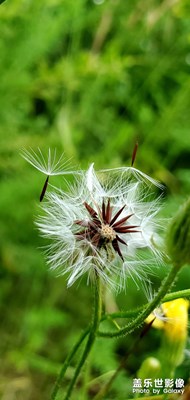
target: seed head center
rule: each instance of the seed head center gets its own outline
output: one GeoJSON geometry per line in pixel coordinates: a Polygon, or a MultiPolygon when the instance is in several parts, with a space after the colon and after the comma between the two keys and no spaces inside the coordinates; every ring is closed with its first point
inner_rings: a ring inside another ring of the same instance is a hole
{"type": "Polygon", "coordinates": [[[112,227],[107,224],[102,224],[100,232],[101,237],[109,241],[113,241],[116,237],[116,233],[112,227]]]}

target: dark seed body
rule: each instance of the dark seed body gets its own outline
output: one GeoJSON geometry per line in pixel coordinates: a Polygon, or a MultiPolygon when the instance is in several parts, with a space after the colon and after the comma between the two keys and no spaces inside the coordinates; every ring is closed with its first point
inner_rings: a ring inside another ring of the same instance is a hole
{"type": "Polygon", "coordinates": [[[49,178],[49,176],[47,177],[42,190],[40,197],[40,203],[42,201],[46,192],[48,184],[49,178]]]}
{"type": "Polygon", "coordinates": [[[111,244],[114,250],[120,257],[124,262],[124,258],[120,249],[119,244],[120,242],[127,247],[127,243],[119,235],[123,234],[139,232],[140,231],[135,229],[139,227],[135,225],[125,225],[126,221],[134,214],[130,214],[123,218],[117,221],[125,207],[125,205],[112,217],[113,208],[110,204],[110,199],[107,200],[107,207],[103,199],[101,210],[100,208],[98,214],[89,204],[85,202],[84,205],[90,215],[91,219],[90,221],[83,220],[79,220],[75,221],[75,224],[79,225],[84,229],[76,233],[75,236],[77,240],[87,240],[91,242],[95,247],[99,248],[106,248],[106,246],[109,242],[111,244]]]}

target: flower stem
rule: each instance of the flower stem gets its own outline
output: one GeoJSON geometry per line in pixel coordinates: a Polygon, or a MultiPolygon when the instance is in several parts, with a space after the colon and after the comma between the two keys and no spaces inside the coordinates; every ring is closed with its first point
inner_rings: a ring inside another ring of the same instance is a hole
{"type": "Polygon", "coordinates": [[[146,308],[139,314],[137,318],[126,325],[118,331],[114,332],[104,331],[100,331],[98,332],[98,336],[113,338],[114,337],[119,337],[132,333],[134,330],[142,325],[144,321],[148,316],[156,307],[160,302],[172,285],[179,270],[179,267],[176,265],[174,265],[165,279],[158,292],[154,299],[150,302],[146,308]]]}
{"type": "Polygon", "coordinates": [[[75,384],[77,379],[84,364],[89,354],[95,340],[97,333],[101,317],[101,300],[100,285],[100,281],[98,276],[96,276],[96,284],[94,285],[95,289],[94,304],[94,310],[92,322],[90,331],[89,335],[84,351],[80,360],[76,368],[75,373],[71,381],[67,392],[64,398],[64,400],[69,400],[75,384]]]}
{"type": "Polygon", "coordinates": [[[140,333],[136,339],[128,350],[126,354],[122,359],[118,367],[114,372],[110,378],[107,382],[101,389],[93,399],[94,400],[102,400],[108,393],[114,381],[117,377],[120,371],[124,368],[129,357],[129,356],[137,350],[139,343],[144,337],[150,329],[155,319],[155,316],[147,326],[145,325],[140,333]]]}
{"type": "MultiPolygon", "coordinates": [[[[122,318],[120,319],[135,317],[147,307],[148,303],[145,304],[137,308],[135,308],[131,310],[114,312],[115,313],[110,313],[102,315],[101,321],[117,318],[122,318]]],[[[165,295],[163,299],[162,298],[162,303],[168,302],[179,298],[190,298],[190,289],[184,289],[184,290],[168,293],[169,294],[165,295]]]]}
{"type": "MultiPolygon", "coordinates": [[[[138,400],[142,400],[140,399],[145,400],[164,400],[164,395],[160,395],[156,396],[152,396],[144,397],[145,396],[141,397],[138,397],[138,400]]],[[[174,400],[173,397],[168,397],[168,400],[174,400]]],[[[130,400],[132,399],[127,399],[130,400]]]]}
{"type": "Polygon", "coordinates": [[[55,400],[57,396],[57,394],[59,390],[64,376],[67,369],[70,364],[71,361],[78,349],[89,332],[89,326],[81,335],[76,343],[73,347],[65,360],[62,367],[57,379],[51,395],[51,400],[55,400]]]}
{"type": "MultiPolygon", "coordinates": [[[[71,350],[71,351],[68,355],[62,367],[54,387],[52,392],[51,399],[51,400],[55,400],[56,398],[66,371],[71,361],[75,355],[79,348],[82,343],[90,331],[90,327],[88,326],[86,330],[82,333],[78,340],[71,350]]],[[[103,321],[110,318],[126,318],[135,317],[147,307],[147,304],[144,305],[133,310],[112,313],[110,314],[106,314],[102,315],[101,320],[102,321],[103,321]]],[[[164,296],[162,300],[163,303],[169,301],[179,298],[186,298],[190,297],[190,292],[189,288],[184,290],[170,293],[164,296]]],[[[102,332],[98,333],[102,336],[102,332]]],[[[119,331],[120,335],[121,331],[119,331]]],[[[159,300],[158,303],[156,304],[159,304],[159,300]]]]}
{"type": "Polygon", "coordinates": [[[186,289],[184,290],[183,290],[175,292],[170,293],[165,296],[163,300],[163,303],[169,301],[180,298],[190,298],[190,289],[186,289]]]}
{"type": "Polygon", "coordinates": [[[101,322],[108,320],[108,321],[115,318],[124,318],[128,319],[129,318],[136,317],[139,313],[143,311],[147,305],[148,304],[144,304],[144,305],[137,308],[135,308],[132,310],[123,311],[119,311],[102,315],[101,322]]]}

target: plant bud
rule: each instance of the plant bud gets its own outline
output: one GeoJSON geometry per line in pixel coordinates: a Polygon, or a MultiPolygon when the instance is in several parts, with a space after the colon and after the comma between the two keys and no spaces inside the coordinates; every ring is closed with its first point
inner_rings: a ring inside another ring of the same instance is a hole
{"type": "Polygon", "coordinates": [[[167,245],[168,251],[173,263],[181,268],[185,264],[190,263],[190,198],[180,209],[174,218],[173,218],[169,227],[167,238],[167,245]]]}
{"type": "Polygon", "coordinates": [[[138,378],[144,380],[148,378],[155,379],[159,377],[161,373],[161,364],[159,360],[157,358],[153,357],[149,357],[145,359],[141,365],[139,370],[137,374],[138,378]]]}
{"type": "MultiPolygon", "coordinates": [[[[157,356],[161,365],[162,377],[165,378],[173,378],[175,371],[176,367],[180,365],[183,360],[184,356],[184,351],[186,343],[188,330],[188,313],[189,301],[183,298],[179,298],[169,302],[163,303],[161,307],[162,311],[159,317],[158,309],[156,312],[156,318],[151,327],[162,330],[161,338],[161,343],[157,356]]],[[[155,316],[152,313],[146,320],[147,324],[155,316]]],[[[141,367],[142,369],[143,363],[141,367]]]]}
{"type": "Polygon", "coordinates": [[[189,301],[185,299],[180,298],[163,304],[164,312],[168,320],[165,321],[163,329],[163,333],[159,357],[162,363],[162,367],[163,373],[166,371],[165,375],[174,374],[175,368],[183,361],[185,345],[186,345],[188,325],[188,311],[189,301]]]}

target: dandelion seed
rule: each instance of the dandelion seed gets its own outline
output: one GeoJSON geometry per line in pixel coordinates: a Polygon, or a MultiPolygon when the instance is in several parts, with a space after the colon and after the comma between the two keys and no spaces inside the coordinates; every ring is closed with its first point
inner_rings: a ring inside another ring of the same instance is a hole
{"type": "Polygon", "coordinates": [[[155,217],[159,209],[158,202],[150,200],[150,185],[146,186],[143,181],[131,181],[126,170],[121,173],[117,171],[96,173],[92,164],[86,172],[77,176],[75,185],[70,187],[69,193],[61,191],[48,193],[46,202],[42,207],[44,215],[36,222],[42,234],[52,241],[46,250],[48,262],[53,269],[58,269],[59,273],[68,275],[68,286],[72,285],[79,278],[87,273],[88,281],[98,274],[104,283],[119,290],[125,286],[127,276],[131,276],[136,282],[137,278],[146,280],[146,271],[152,266],[147,259],[143,259],[140,254],[146,250],[149,254],[149,261],[151,253],[158,264],[161,256],[157,249],[155,250],[152,238],[154,237],[158,226],[155,217]]]}
{"type": "Polygon", "coordinates": [[[64,160],[64,155],[62,154],[57,160],[57,157],[56,148],[53,153],[51,153],[51,149],[48,150],[48,155],[45,159],[45,157],[40,149],[41,148],[38,148],[38,152],[36,152],[32,149],[28,150],[24,149],[21,152],[22,157],[28,162],[35,168],[44,174],[48,176],[47,177],[40,195],[40,202],[42,201],[46,192],[50,176],[61,175],[70,174],[74,172],[68,170],[69,164],[69,162],[64,160]]]}
{"type": "Polygon", "coordinates": [[[57,160],[57,155],[56,148],[52,154],[51,149],[48,150],[48,155],[46,158],[43,154],[39,147],[37,152],[36,152],[32,149],[29,151],[25,149],[24,148],[21,152],[22,157],[28,162],[35,168],[44,174],[48,176],[62,175],[67,174],[72,172],[68,170],[69,162],[64,160],[64,154],[62,154],[57,160]]]}

